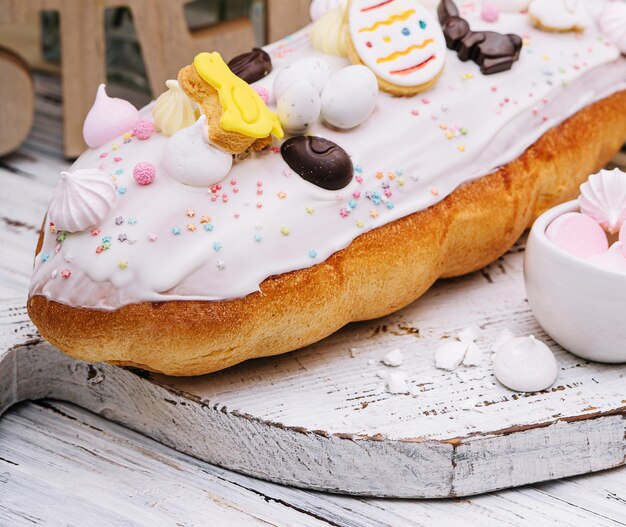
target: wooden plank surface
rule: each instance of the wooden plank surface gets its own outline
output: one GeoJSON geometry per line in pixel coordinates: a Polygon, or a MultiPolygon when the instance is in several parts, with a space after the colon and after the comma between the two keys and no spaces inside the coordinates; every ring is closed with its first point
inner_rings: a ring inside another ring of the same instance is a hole
{"type": "MultiPolygon", "coordinates": [[[[47,416],[76,423],[92,418],[102,432],[81,424],[81,429],[104,434],[106,440],[119,448],[120,440],[116,433],[133,439],[127,442],[149,457],[158,449],[192,464],[210,468],[238,480],[242,479],[253,488],[261,487],[273,499],[291,504],[305,502],[307,506],[294,505],[298,510],[312,508],[322,513],[317,516],[337,525],[422,525],[445,521],[466,520],[472,525],[490,517],[494,524],[509,525],[519,523],[520,517],[536,519],[537,526],[558,518],[566,525],[621,525],[626,512],[623,496],[626,477],[623,469],[558,484],[543,485],[465,500],[426,502],[354,499],[300,491],[261,482],[212,467],[172,451],[71,406],[61,405],[65,410],[72,409],[81,415],[79,422],[61,416],[52,410],[30,403],[10,412],[0,423],[0,457],[8,459],[9,470],[33,472],[40,470],[40,479],[49,478],[48,463],[54,464],[57,457],[39,458],[34,454],[39,436],[42,446],[49,445],[47,416]],[[25,444],[17,448],[27,459],[15,461],[4,455],[12,441],[21,433],[14,417],[29,411],[34,412],[25,419],[41,423],[26,426],[25,444]],[[32,431],[38,427],[40,435],[32,431]]],[[[40,142],[33,138],[20,155],[3,160],[3,181],[22,181],[14,189],[19,189],[32,205],[28,210],[3,195],[1,215],[8,228],[1,229],[2,244],[9,250],[0,262],[2,284],[12,284],[0,293],[5,297],[23,296],[28,277],[31,255],[18,247],[20,243],[27,247],[34,242],[41,212],[63,160],[58,157],[46,157],[41,152],[54,152],[54,134],[44,133],[40,142]]],[[[78,432],[67,422],[62,422],[59,434],[73,451],[60,454],[66,464],[64,486],[80,489],[87,483],[71,460],[83,456],[83,450],[71,445],[78,432]]],[[[11,496],[12,509],[26,516],[33,507],[32,496],[41,485],[34,480],[30,492],[16,485],[15,477],[7,479],[0,489],[1,496],[11,496]]],[[[152,524],[174,524],[172,519],[189,494],[196,509],[200,507],[192,492],[183,492],[171,501],[166,500],[171,493],[166,491],[158,495],[165,504],[152,524]]],[[[108,486],[87,485],[86,502],[98,504],[114,499],[115,494],[108,486]]],[[[136,497],[122,488],[114,509],[120,511],[119,524],[133,524],[122,519],[127,510],[130,519],[136,497]]],[[[101,461],[98,457],[91,466],[104,478],[109,472],[109,460],[101,461]]],[[[114,463],[125,465],[123,449],[115,449],[110,456],[114,463]]],[[[46,519],[44,510],[43,523],[63,517],[63,511],[56,511],[46,519]]],[[[276,524],[293,524],[291,520],[277,516],[269,522],[276,524]]],[[[120,472],[110,477],[118,484],[126,479],[120,472]]],[[[68,503],[64,496],[70,493],[65,488],[55,499],[68,503]]],[[[241,515],[241,524],[256,521],[241,515]]],[[[133,483],[133,489],[146,484],[140,477],[141,483],[133,483]]],[[[143,524],[149,524],[154,519],[147,515],[143,524]]],[[[54,121],[48,113],[48,124],[53,125],[54,121]]],[[[1,475],[5,467],[0,459],[1,475]]],[[[59,489],[51,489],[53,497],[59,489]]],[[[75,506],[80,502],[68,499],[75,506]]],[[[0,510],[5,501],[0,498],[0,510]]],[[[188,466],[180,471],[186,474],[188,466]]],[[[14,195],[6,191],[7,197],[14,195]]]]}

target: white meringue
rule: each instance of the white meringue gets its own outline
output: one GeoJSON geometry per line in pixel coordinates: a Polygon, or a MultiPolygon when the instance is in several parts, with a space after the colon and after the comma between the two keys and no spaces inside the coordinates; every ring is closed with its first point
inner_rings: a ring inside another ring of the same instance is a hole
{"type": "Polygon", "coordinates": [[[233,159],[231,154],[225,152],[208,142],[208,130],[206,118],[203,114],[191,127],[185,128],[174,134],[167,142],[163,151],[162,164],[167,174],[172,178],[184,184],[197,187],[208,187],[220,181],[226,177],[232,168],[233,159]]]}
{"type": "Polygon", "coordinates": [[[117,192],[111,176],[97,169],[81,169],[73,172],[61,172],[61,177],[48,203],[48,217],[55,225],[58,231],[66,231],[71,233],[83,231],[96,225],[104,219],[110,211],[117,197],[117,192]]]}
{"type": "Polygon", "coordinates": [[[532,0],[528,7],[528,13],[534,23],[545,29],[555,31],[582,31],[591,25],[592,21],[586,9],[585,1],[579,0],[532,0]]]}
{"type": "Polygon", "coordinates": [[[347,56],[348,26],[345,18],[345,14],[341,7],[329,11],[315,21],[309,35],[310,40],[313,48],[324,53],[343,57],[347,56]]]}
{"type": "Polygon", "coordinates": [[[494,358],[494,372],[498,381],[511,390],[523,392],[535,392],[544,390],[552,386],[558,375],[558,364],[554,355],[548,346],[533,336],[512,339],[499,349],[494,358]]]}
{"type": "Polygon", "coordinates": [[[310,16],[312,21],[314,22],[327,13],[332,10],[340,7],[344,0],[312,0],[310,7],[310,16]]]}
{"type": "Polygon", "coordinates": [[[626,2],[619,0],[606,3],[602,12],[598,20],[598,24],[600,29],[612,44],[618,48],[622,54],[626,55],[626,2]]]}
{"type": "Polygon", "coordinates": [[[592,218],[611,234],[617,233],[626,219],[626,174],[617,168],[611,171],[603,170],[596,174],[590,176],[588,180],[580,188],[581,193],[578,199],[582,213],[592,218]]]}
{"type": "Polygon", "coordinates": [[[168,90],[159,96],[152,109],[152,113],[158,130],[164,135],[171,136],[180,130],[189,127],[195,123],[199,116],[199,111],[195,109],[191,101],[181,88],[176,80],[169,80],[165,82],[168,90]]]}

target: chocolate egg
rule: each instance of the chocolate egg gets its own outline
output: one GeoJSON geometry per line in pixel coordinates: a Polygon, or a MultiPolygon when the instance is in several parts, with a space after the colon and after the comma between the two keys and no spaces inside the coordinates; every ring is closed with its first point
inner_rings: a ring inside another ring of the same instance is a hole
{"type": "Polygon", "coordinates": [[[269,54],[262,49],[257,47],[251,51],[237,56],[232,59],[228,62],[228,66],[233,73],[248,83],[252,83],[257,81],[269,74],[272,70],[272,62],[269,54]]]}
{"type": "Polygon", "coordinates": [[[376,77],[370,69],[361,65],[353,65],[342,69],[332,76],[323,89],[321,100],[322,107],[321,111],[323,119],[331,125],[341,129],[350,129],[362,124],[372,113],[376,105],[378,90],[378,83],[376,77]]]}
{"type": "Polygon", "coordinates": [[[317,121],[319,117],[321,106],[320,97],[315,87],[308,80],[298,80],[287,87],[278,99],[277,104],[277,115],[284,130],[289,133],[302,133],[308,128],[310,124],[317,121]]]}
{"type": "Polygon", "coordinates": [[[323,138],[310,136],[297,136],[284,142],[281,148],[281,155],[290,168],[304,179],[317,186],[327,190],[338,190],[347,186],[352,180],[354,171],[352,162],[346,151],[332,141],[323,138]]]}

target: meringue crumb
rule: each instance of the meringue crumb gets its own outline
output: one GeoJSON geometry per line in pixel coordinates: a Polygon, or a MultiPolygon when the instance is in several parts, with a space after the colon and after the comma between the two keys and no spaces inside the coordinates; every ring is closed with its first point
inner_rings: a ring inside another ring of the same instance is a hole
{"type": "Polygon", "coordinates": [[[387,391],[392,394],[405,394],[409,393],[409,388],[406,381],[407,376],[405,372],[400,371],[389,374],[387,386],[387,391]]]}
{"type": "Polygon", "coordinates": [[[468,343],[466,352],[463,360],[463,364],[467,366],[478,366],[481,364],[483,357],[483,350],[473,341],[468,343]]]}
{"type": "Polygon", "coordinates": [[[395,349],[385,355],[383,359],[383,363],[388,366],[395,367],[402,365],[403,360],[402,355],[400,349],[395,349]]]}
{"type": "Polygon", "coordinates": [[[465,343],[458,341],[450,341],[439,346],[435,353],[435,366],[439,369],[451,371],[457,368],[462,362],[468,347],[465,343]]]}

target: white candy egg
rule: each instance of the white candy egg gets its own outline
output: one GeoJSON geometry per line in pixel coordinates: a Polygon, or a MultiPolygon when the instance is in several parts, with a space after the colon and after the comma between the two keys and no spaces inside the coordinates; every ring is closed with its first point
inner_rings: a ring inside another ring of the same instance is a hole
{"type": "Polygon", "coordinates": [[[282,93],[277,102],[277,115],[285,131],[292,134],[304,132],[310,124],[318,120],[320,115],[321,105],[320,98],[316,88],[308,80],[298,80],[287,87],[282,93]]]}
{"type": "Polygon", "coordinates": [[[362,124],[372,113],[376,105],[378,90],[378,85],[376,77],[370,69],[361,65],[353,65],[342,69],[333,75],[326,84],[323,90],[321,98],[322,108],[321,113],[324,120],[331,125],[341,129],[350,129],[362,124]]]}
{"type": "Polygon", "coordinates": [[[554,383],[558,375],[558,365],[554,355],[548,346],[534,337],[526,337],[514,338],[498,349],[494,358],[494,373],[499,382],[514,391],[529,392],[535,392],[547,389],[554,383]]]}
{"type": "Polygon", "coordinates": [[[274,97],[278,100],[287,87],[299,80],[308,80],[315,88],[319,95],[330,76],[330,69],[327,63],[323,59],[312,57],[299,60],[290,65],[285,67],[279,71],[274,81],[273,90],[274,88],[274,97]]]}

